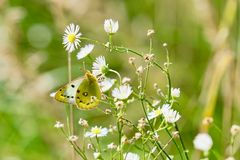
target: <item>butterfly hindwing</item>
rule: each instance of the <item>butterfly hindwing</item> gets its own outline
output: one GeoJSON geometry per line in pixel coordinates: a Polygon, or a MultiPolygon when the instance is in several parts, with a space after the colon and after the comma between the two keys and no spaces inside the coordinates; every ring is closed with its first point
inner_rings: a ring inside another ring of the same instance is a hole
{"type": "Polygon", "coordinates": [[[85,75],[85,77],[78,88],[76,92],[76,104],[79,109],[91,109],[96,107],[99,103],[99,101],[101,97],[101,93],[99,85],[96,78],[89,72],[88,71],[85,75]]]}
{"type": "Polygon", "coordinates": [[[58,101],[65,103],[74,104],[76,104],[75,97],[78,87],[79,87],[83,80],[83,78],[79,78],[75,80],[74,80],[69,83],[68,83],[59,89],[58,90],[55,95],[55,99],[58,101]]]}

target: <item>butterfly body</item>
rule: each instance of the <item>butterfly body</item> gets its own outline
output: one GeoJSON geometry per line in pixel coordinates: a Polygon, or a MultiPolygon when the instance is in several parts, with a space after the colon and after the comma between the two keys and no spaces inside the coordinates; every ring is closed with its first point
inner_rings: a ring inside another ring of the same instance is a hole
{"type": "Polygon", "coordinates": [[[59,89],[58,90],[55,94],[54,97],[56,100],[61,102],[66,103],[72,104],[77,106],[77,108],[86,110],[95,108],[99,103],[101,97],[101,93],[100,88],[98,84],[97,80],[90,72],[86,72],[85,76],[72,81],[59,89]]]}

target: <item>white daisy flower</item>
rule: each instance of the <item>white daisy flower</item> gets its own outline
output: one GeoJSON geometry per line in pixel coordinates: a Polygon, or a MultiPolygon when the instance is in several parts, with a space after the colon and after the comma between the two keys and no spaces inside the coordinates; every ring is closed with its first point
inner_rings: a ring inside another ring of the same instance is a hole
{"type": "Polygon", "coordinates": [[[69,136],[68,140],[73,142],[77,140],[79,138],[75,135],[70,135],[72,136],[69,136]]]}
{"type": "Polygon", "coordinates": [[[101,56],[99,56],[99,58],[98,56],[93,64],[92,71],[92,72],[94,76],[97,76],[106,74],[108,71],[108,64],[106,62],[105,57],[101,56]]]}
{"type": "Polygon", "coordinates": [[[206,133],[199,133],[195,138],[193,142],[195,148],[199,150],[204,151],[206,152],[210,150],[213,144],[213,143],[212,139],[210,135],[206,133]]]}
{"type": "Polygon", "coordinates": [[[111,19],[106,19],[104,22],[104,28],[105,32],[110,33],[108,34],[113,34],[117,32],[119,27],[118,21],[114,21],[111,19]]]}
{"type": "Polygon", "coordinates": [[[137,154],[130,152],[124,154],[124,159],[127,160],[140,160],[140,156],[137,154]]]}
{"type": "Polygon", "coordinates": [[[77,59],[79,60],[84,58],[85,57],[90,53],[91,53],[94,47],[94,45],[93,44],[90,44],[86,45],[80,49],[80,50],[77,55],[77,59]]]}
{"type": "Polygon", "coordinates": [[[170,123],[174,123],[179,120],[181,116],[180,115],[178,112],[170,108],[169,104],[164,104],[161,110],[164,117],[166,121],[170,123]]]}
{"type": "Polygon", "coordinates": [[[155,109],[157,110],[153,110],[153,111],[148,113],[148,115],[147,115],[149,120],[153,119],[159,116],[160,114],[161,116],[161,109],[159,108],[155,109]]]}
{"type": "Polygon", "coordinates": [[[74,50],[78,48],[80,41],[80,39],[79,39],[82,34],[79,31],[80,27],[79,26],[72,23],[73,24],[68,25],[65,30],[65,32],[63,36],[63,44],[65,49],[70,53],[74,51],[74,50]]]}
{"type": "Polygon", "coordinates": [[[100,126],[101,127],[94,126],[96,127],[92,127],[90,132],[86,132],[85,135],[85,137],[91,137],[89,138],[98,137],[102,137],[107,135],[108,133],[108,129],[107,128],[103,128],[100,126]]]}
{"type": "Polygon", "coordinates": [[[180,88],[171,88],[171,96],[174,97],[180,97],[180,88]]]}
{"type": "Polygon", "coordinates": [[[64,124],[58,121],[55,122],[57,123],[53,126],[56,128],[63,128],[64,126],[64,124]]]}
{"type": "Polygon", "coordinates": [[[116,80],[114,79],[109,78],[105,78],[101,83],[100,81],[100,85],[102,92],[107,92],[110,88],[111,90],[111,88],[114,84],[116,80]]]}
{"type": "Polygon", "coordinates": [[[118,99],[119,99],[123,100],[128,98],[131,94],[132,93],[132,89],[130,85],[126,84],[125,84],[123,85],[122,85],[118,88],[114,88],[112,92],[112,96],[118,99]]]}

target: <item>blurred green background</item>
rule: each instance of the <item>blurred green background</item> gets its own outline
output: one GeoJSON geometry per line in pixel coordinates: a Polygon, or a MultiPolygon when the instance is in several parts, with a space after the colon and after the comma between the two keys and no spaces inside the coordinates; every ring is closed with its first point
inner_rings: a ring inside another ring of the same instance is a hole
{"type": "MultiPolygon", "coordinates": [[[[214,127],[210,127],[209,131],[214,141],[213,151],[210,159],[224,159],[229,153],[226,149],[229,143],[229,129],[232,123],[240,124],[240,65],[239,61],[240,37],[240,16],[239,1],[234,0],[122,0],[9,0],[0,0],[0,160],[36,160],[69,159],[70,152],[69,145],[53,126],[56,120],[65,121],[65,109],[64,105],[54,101],[49,97],[49,93],[62,84],[67,82],[67,55],[62,46],[62,37],[65,26],[72,22],[80,25],[83,35],[107,43],[107,35],[104,31],[103,26],[104,19],[111,18],[119,21],[120,28],[114,39],[115,44],[127,46],[143,53],[148,53],[148,38],[146,34],[148,29],[154,29],[156,33],[154,37],[154,53],[160,63],[165,63],[165,53],[162,47],[163,42],[168,43],[172,65],[171,70],[171,75],[174,87],[181,87],[180,107],[176,109],[183,115],[179,124],[185,142],[192,158],[199,154],[193,149],[192,140],[199,130],[207,130],[201,126],[201,121],[204,116],[213,116],[215,125],[220,128],[221,133],[214,127]]],[[[136,81],[135,71],[129,66],[127,58],[132,55],[109,54],[102,48],[97,46],[94,50],[93,56],[104,55],[112,68],[116,69],[124,76],[128,76],[136,81]]],[[[76,110],[76,122],[81,117],[86,118],[92,126],[97,124],[105,126],[109,125],[110,116],[106,116],[97,110],[89,111],[82,111],[76,110]]],[[[164,75],[156,69],[152,69],[150,81],[148,88],[149,93],[153,92],[152,84],[157,82],[164,91],[166,90],[166,83],[164,75]]],[[[128,110],[129,118],[136,122],[142,115],[142,111],[137,103],[131,105],[128,110]]],[[[76,53],[72,53],[74,78],[82,75],[82,62],[76,61],[76,53]]],[[[236,144],[235,159],[240,159],[239,144],[236,144]]],[[[176,153],[173,145],[168,149],[176,153]]],[[[88,61],[87,66],[90,70],[91,65],[88,61]]],[[[107,138],[105,143],[110,142],[107,138]]]]}

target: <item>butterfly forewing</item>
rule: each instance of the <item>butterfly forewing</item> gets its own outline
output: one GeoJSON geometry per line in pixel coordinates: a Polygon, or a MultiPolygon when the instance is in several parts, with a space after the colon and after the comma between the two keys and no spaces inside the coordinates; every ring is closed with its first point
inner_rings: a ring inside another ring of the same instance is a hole
{"type": "Polygon", "coordinates": [[[74,80],[69,83],[65,85],[59,89],[58,90],[55,95],[55,99],[61,102],[65,103],[76,104],[76,100],[75,102],[76,96],[75,98],[77,90],[83,80],[83,78],[79,78],[75,80],[74,80]]]}

